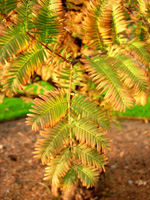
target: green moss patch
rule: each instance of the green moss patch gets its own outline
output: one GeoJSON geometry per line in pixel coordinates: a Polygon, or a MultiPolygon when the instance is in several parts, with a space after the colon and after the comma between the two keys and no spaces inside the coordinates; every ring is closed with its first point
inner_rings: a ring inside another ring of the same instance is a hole
{"type": "Polygon", "coordinates": [[[5,97],[3,101],[4,102],[0,104],[0,121],[5,121],[26,116],[26,115],[29,111],[29,108],[30,110],[32,104],[31,102],[27,103],[22,99],[18,98],[9,98],[5,97]]]}
{"type": "Polygon", "coordinates": [[[121,112],[117,112],[117,116],[123,117],[121,116],[128,117],[139,117],[150,118],[150,98],[148,98],[148,101],[146,105],[144,106],[140,105],[136,105],[130,109],[126,109],[126,112],[125,113],[121,112]]]}

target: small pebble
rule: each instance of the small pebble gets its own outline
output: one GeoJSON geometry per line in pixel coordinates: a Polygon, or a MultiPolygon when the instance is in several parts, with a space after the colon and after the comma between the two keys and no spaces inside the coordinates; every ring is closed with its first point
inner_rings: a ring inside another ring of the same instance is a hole
{"type": "Polygon", "coordinates": [[[128,184],[133,184],[133,180],[128,180],[128,184]]]}
{"type": "Polygon", "coordinates": [[[111,169],[116,169],[117,165],[115,164],[113,164],[109,167],[111,167],[111,169]]]}
{"type": "Polygon", "coordinates": [[[10,193],[10,190],[5,190],[5,193],[8,193],[6,194],[10,193]]]}

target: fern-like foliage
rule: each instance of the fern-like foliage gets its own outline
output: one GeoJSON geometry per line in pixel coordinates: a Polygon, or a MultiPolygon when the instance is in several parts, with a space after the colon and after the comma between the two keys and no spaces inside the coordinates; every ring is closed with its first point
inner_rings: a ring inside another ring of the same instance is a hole
{"type": "Polygon", "coordinates": [[[139,0],[137,1],[139,5],[139,10],[141,14],[146,15],[148,10],[148,0],[144,1],[145,0],[139,0]]]}
{"type": "Polygon", "coordinates": [[[19,14],[18,17],[18,21],[22,24],[23,28],[25,31],[32,30],[33,26],[33,25],[32,21],[34,17],[33,8],[35,3],[37,3],[37,1],[35,0],[32,1],[28,0],[23,0],[19,2],[17,6],[16,12],[19,14]]]}
{"type": "Polygon", "coordinates": [[[123,36],[121,34],[126,30],[127,26],[127,21],[125,20],[125,16],[124,11],[122,7],[122,2],[121,0],[117,0],[117,2],[116,0],[114,4],[113,2],[112,9],[113,24],[112,27],[113,25],[112,32],[114,29],[114,35],[113,33],[114,37],[114,41],[117,40],[115,41],[120,42],[125,39],[121,37],[123,36]]]}
{"type": "Polygon", "coordinates": [[[134,58],[138,60],[145,65],[149,65],[150,61],[150,55],[146,48],[145,49],[145,44],[140,41],[135,40],[133,41],[132,41],[128,43],[126,49],[127,47],[127,51],[129,51],[134,58]]]}
{"type": "Polygon", "coordinates": [[[111,63],[112,63],[113,68],[117,70],[116,71],[120,79],[125,85],[126,87],[134,89],[132,90],[135,91],[145,91],[145,93],[148,89],[148,79],[146,78],[146,74],[144,70],[145,69],[142,69],[138,63],[133,60],[129,58],[129,56],[124,55],[117,52],[118,53],[114,53],[110,52],[110,57],[108,58],[108,62],[111,63]]]}
{"type": "Polygon", "coordinates": [[[56,187],[60,184],[60,180],[59,179],[64,176],[66,175],[66,173],[69,169],[70,164],[71,160],[71,157],[72,153],[67,149],[65,149],[62,153],[55,158],[53,158],[50,164],[46,169],[45,180],[50,179],[52,180],[52,185],[56,187]]]}
{"type": "Polygon", "coordinates": [[[82,164],[84,165],[93,166],[97,168],[98,169],[102,170],[104,165],[106,162],[106,157],[105,159],[104,155],[100,155],[96,150],[86,146],[87,145],[79,145],[75,147],[75,152],[76,156],[80,161],[81,159],[82,164]]]}
{"type": "Polygon", "coordinates": [[[82,181],[83,185],[83,186],[87,186],[87,188],[94,186],[94,183],[99,180],[98,179],[99,174],[97,170],[93,167],[92,166],[88,167],[90,166],[77,165],[78,176],[81,181],[82,181]]]}
{"type": "Polygon", "coordinates": [[[16,7],[18,0],[0,0],[0,11],[1,13],[6,15],[16,8],[16,7]]]}
{"type": "Polygon", "coordinates": [[[44,139],[39,139],[38,141],[38,145],[36,145],[36,150],[35,154],[38,155],[38,158],[41,158],[43,164],[45,164],[50,160],[51,156],[53,156],[55,155],[63,149],[65,144],[67,143],[69,132],[68,128],[68,124],[66,120],[65,120],[60,122],[53,128],[54,129],[50,128],[44,131],[41,131],[41,135],[46,138],[44,139]]]}
{"type": "Polygon", "coordinates": [[[62,178],[61,182],[61,186],[64,190],[68,190],[76,183],[78,179],[78,175],[77,170],[74,170],[76,169],[72,166],[67,172],[65,176],[63,177],[62,178]]]}
{"type": "Polygon", "coordinates": [[[17,92],[17,89],[21,90],[28,80],[34,73],[37,69],[39,67],[43,65],[46,59],[46,54],[45,50],[41,47],[40,46],[30,51],[24,55],[20,55],[15,61],[11,63],[11,67],[8,67],[11,69],[7,69],[8,71],[8,77],[6,80],[5,87],[4,85],[4,90],[7,91],[7,94],[15,92],[17,92]]]}
{"type": "Polygon", "coordinates": [[[73,130],[74,135],[75,133],[76,139],[80,141],[80,143],[85,143],[86,141],[86,144],[91,146],[93,148],[97,147],[97,150],[99,153],[102,148],[108,149],[106,148],[108,147],[104,145],[106,144],[107,146],[107,141],[104,135],[100,133],[100,132],[97,128],[93,123],[89,123],[89,121],[82,119],[78,120],[74,125],[73,130]]]}
{"type": "Polygon", "coordinates": [[[111,31],[110,27],[111,21],[111,13],[110,4],[108,4],[112,2],[108,2],[108,0],[103,1],[100,3],[101,2],[97,0],[95,1],[91,1],[88,6],[88,10],[86,12],[86,17],[84,21],[84,28],[86,32],[86,40],[90,42],[90,44],[95,46],[98,47],[104,44],[110,44],[112,43],[111,38],[111,31]]]}
{"type": "Polygon", "coordinates": [[[108,101],[112,103],[114,107],[118,110],[125,110],[126,107],[130,107],[134,101],[130,94],[128,94],[128,93],[121,83],[121,82],[116,74],[114,70],[105,58],[100,58],[94,58],[93,60],[89,59],[89,62],[90,64],[87,69],[88,69],[93,80],[97,85],[97,89],[99,90],[101,89],[102,91],[100,92],[103,92],[108,89],[105,98],[109,100],[108,101]]]}
{"type": "Polygon", "coordinates": [[[109,122],[103,111],[99,109],[99,108],[95,103],[90,101],[89,99],[82,95],[79,95],[75,96],[72,100],[72,107],[71,107],[73,111],[74,112],[78,115],[81,115],[82,118],[88,118],[96,123],[98,123],[98,125],[102,127],[107,129],[109,126],[109,122]]]}
{"type": "MultiPolygon", "coordinates": [[[[67,89],[69,88],[69,82],[70,72],[71,74],[70,66],[63,62],[62,70],[61,67],[59,71],[57,71],[57,77],[56,82],[60,88],[61,85],[62,88],[67,89]]],[[[81,70],[80,66],[76,65],[75,65],[72,71],[72,89],[75,89],[76,86],[82,86],[83,84],[83,78],[82,74],[83,70],[81,70]]]]}
{"type": "Polygon", "coordinates": [[[40,127],[42,127],[42,129],[46,128],[50,126],[52,127],[57,123],[59,122],[60,118],[65,117],[65,116],[67,112],[67,100],[66,95],[64,91],[59,91],[51,91],[49,94],[45,95],[41,95],[41,99],[35,99],[35,105],[31,107],[35,108],[33,109],[31,109],[32,114],[28,114],[29,118],[27,119],[30,121],[29,124],[33,124],[32,125],[33,130],[39,130],[40,127]]]}
{"type": "Polygon", "coordinates": [[[106,138],[104,133],[101,133],[102,129],[99,125],[100,119],[104,121],[105,126],[107,126],[106,117],[104,117],[104,113],[100,111],[94,102],[90,101],[80,94],[74,97],[71,103],[71,107],[72,111],[71,118],[72,123],[70,125],[68,122],[69,114],[69,110],[67,105],[68,99],[63,91],[52,91],[49,96],[41,96],[43,100],[37,99],[34,102],[35,105],[31,111],[31,112],[35,114],[30,114],[30,118],[28,118],[28,123],[32,125],[33,129],[37,130],[41,124],[42,129],[46,130],[40,132],[44,139],[39,139],[35,147],[35,158],[40,158],[43,164],[51,163],[49,165],[46,169],[46,176],[45,180],[50,179],[52,180],[52,185],[55,187],[59,187],[60,185],[64,188],[68,188],[72,186],[73,181],[78,182],[77,176],[87,187],[93,186],[94,183],[98,178],[99,171],[103,170],[106,163],[106,159],[102,152],[106,151],[109,147],[108,143],[108,139],[106,138]],[[74,101],[78,104],[80,103],[81,97],[83,101],[87,102],[87,106],[83,104],[83,110],[81,109],[77,111],[75,106],[74,101]],[[73,177],[71,177],[70,171],[74,171],[73,177]],[[96,112],[98,119],[94,118],[94,114],[96,117],[96,112]],[[53,127],[46,129],[45,128],[49,126],[53,127]],[[88,121],[93,119],[93,123],[88,121]],[[65,180],[68,176],[69,180],[65,180]],[[45,123],[47,119],[47,124],[45,123]],[[80,115],[77,113],[80,112],[80,115]]]}
{"type": "Polygon", "coordinates": [[[95,45],[98,49],[105,45],[110,45],[114,42],[119,42],[122,40],[120,40],[122,35],[120,34],[122,33],[126,30],[127,24],[125,17],[124,11],[123,11],[121,3],[123,1],[119,0],[115,1],[111,0],[105,0],[101,1],[97,0],[96,1],[92,1],[89,5],[87,10],[86,15],[84,22],[84,28],[86,32],[86,39],[89,43],[91,46],[95,45]]]}
{"type": "Polygon", "coordinates": [[[53,12],[58,12],[60,11],[59,4],[60,1],[56,0],[44,0],[39,2],[39,9],[36,16],[35,20],[34,25],[38,30],[37,34],[39,34],[40,38],[40,40],[46,43],[49,43],[59,32],[58,33],[59,28],[59,24],[57,22],[57,15],[54,15],[53,12]]]}
{"type": "Polygon", "coordinates": [[[20,28],[22,27],[14,27],[16,28],[11,28],[6,31],[5,34],[0,37],[0,59],[3,63],[4,60],[6,60],[14,55],[19,53],[28,47],[30,39],[28,35],[20,28]]]}
{"type": "Polygon", "coordinates": [[[109,140],[106,136],[106,131],[110,126],[110,121],[106,113],[105,107],[110,106],[112,110],[122,111],[134,105],[134,103],[145,105],[146,103],[149,91],[149,74],[150,54],[148,46],[150,41],[149,29],[150,25],[150,6],[149,1],[138,0],[134,2],[133,1],[109,0],[95,0],[85,1],[81,15],[82,20],[74,29],[74,23],[70,20],[75,18],[71,17],[67,0],[65,10],[61,0],[0,0],[1,33],[0,38],[0,97],[14,95],[19,90],[23,90],[26,84],[42,79],[48,81],[56,87],[54,91],[49,91],[35,99],[27,119],[27,124],[32,125],[32,129],[36,131],[42,129],[40,133],[43,138],[38,139],[35,149],[35,158],[41,159],[42,163],[47,166],[44,180],[51,180],[52,188],[70,189],[73,185],[81,181],[83,186],[92,187],[98,179],[100,173],[104,170],[107,160],[105,153],[109,148],[109,140]],[[79,26],[81,31],[73,33],[79,26]]]}

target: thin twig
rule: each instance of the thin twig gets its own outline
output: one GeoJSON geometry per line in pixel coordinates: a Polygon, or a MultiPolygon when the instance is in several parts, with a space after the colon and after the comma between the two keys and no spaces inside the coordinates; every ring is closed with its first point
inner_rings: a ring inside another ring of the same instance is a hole
{"type": "Polygon", "coordinates": [[[34,40],[42,45],[42,46],[48,50],[52,53],[59,57],[68,63],[69,63],[71,62],[64,57],[59,54],[53,50],[51,49],[43,43],[38,40],[28,32],[26,32],[27,35],[34,40]]]}
{"type": "MultiPolygon", "coordinates": [[[[52,53],[54,54],[65,61],[70,64],[71,62],[67,59],[59,54],[55,51],[51,49],[43,43],[38,40],[27,31],[25,33],[32,39],[37,42],[41,44],[41,45],[52,53]]],[[[8,17],[1,13],[0,12],[0,16],[4,18],[5,20],[10,22],[14,25],[16,24],[8,17]]]]}

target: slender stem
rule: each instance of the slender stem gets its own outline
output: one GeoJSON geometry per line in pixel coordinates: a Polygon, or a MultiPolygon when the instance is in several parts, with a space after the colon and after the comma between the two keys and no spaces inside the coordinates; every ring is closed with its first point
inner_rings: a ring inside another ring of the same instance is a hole
{"type": "Polygon", "coordinates": [[[68,97],[68,122],[69,126],[70,138],[70,145],[72,149],[73,143],[72,138],[73,140],[72,136],[71,123],[71,92],[72,80],[72,76],[73,66],[71,63],[70,68],[70,73],[69,82],[68,97]]]}
{"type": "MultiPolygon", "coordinates": [[[[39,43],[45,48],[50,51],[50,52],[54,54],[65,61],[70,64],[71,62],[67,59],[59,54],[55,51],[51,49],[46,45],[38,40],[27,31],[26,32],[26,33],[30,38],[39,43]]],[[[5,20],[10,22],[14,25],[16,24],[9,18],[4,15],[5,14],[0,13],[0,16],[4,18],[5,20]]]]}
{"type": "Polygon", "coordinates": [[[59,57],[68,63],[69,63],[71,62],[64,57],[59,54],[53,50],[51,49],[43,43],[38,40],[28,32],[26,32],[27,35],[34,40],[42,45],[42,46],[48,50],[52,53],[59,57]]]}

